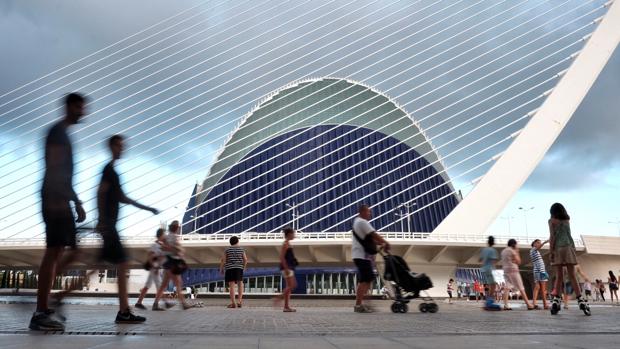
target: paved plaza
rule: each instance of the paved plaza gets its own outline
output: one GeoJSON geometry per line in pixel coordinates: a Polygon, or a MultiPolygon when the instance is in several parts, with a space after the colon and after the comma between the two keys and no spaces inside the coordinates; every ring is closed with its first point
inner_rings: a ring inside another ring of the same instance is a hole
{"type": "Polygon", "coordinates": [[[412,307],[408,314],[394,314],[389,311],[390,301],[373,301],[378,312],[371,314],[354,314],[349,300],[304,299],[295,301],[298,313],[284,313],[270,307],[270,300],[248,300],[242,309],[225,309],[226,299],[206,299],[206,307],[184,311],[176,308],[163,312],[139,311],[148,318],[147,323],[138,325],[115,325],[113,321],[117,308],[108,300],[89,300],[82,302],[76,299],[66,306],[67,331],[63,333],[33,333],[26,328],[33,308],[33,304],[7,304],[8,296],[0,306],[0,316],[3,325],[0,331],[0,348],[36,348],[39,344],[49,348],[112,348],[122,345],[129,348],[308,348],[452,348],[474,347],[479,348],[524,348],[528,347],[605,348],[617,347],[619,307],[609,305],[593,305],[593,317],[585,317],[575,306],[553,318],[547,311],[527,311],[516,303],[513,311],[483,312],[475,302],[461,302],[451,305],[440,302],[440,311],[435,314],[422,314],[412,307]]]}

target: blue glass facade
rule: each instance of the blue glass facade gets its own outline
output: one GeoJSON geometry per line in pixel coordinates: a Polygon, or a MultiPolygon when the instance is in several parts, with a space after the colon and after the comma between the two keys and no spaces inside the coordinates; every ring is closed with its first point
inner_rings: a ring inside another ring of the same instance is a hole
{"type": "Polygon", "coordinates": [[[450,195],[426,207],[429,204],[449,194],[451,189],[428,161],[409,146],[395,138],[373,130],[345,125],[327,125],[298,129],[269,139],[249,153],[226,173],[197,208],[199,233],[238,233],[247,231],[260,232],[276,231],[292,223],[292,209],[286,205],[296,203],[299,216],[297,226],[308,232],[327,231],[350,231],[350,218],[356,214],[358,205],[365,202],[371,205],[375,216],[383,216],[372,223],[381,231],[402,231],[431,232],[458,203],[457,195],[450,195]],[[396,223],[395,209],[401,203],[416,203],[412,209],[423,208],[412,216],[411,225],[396,223]]]}

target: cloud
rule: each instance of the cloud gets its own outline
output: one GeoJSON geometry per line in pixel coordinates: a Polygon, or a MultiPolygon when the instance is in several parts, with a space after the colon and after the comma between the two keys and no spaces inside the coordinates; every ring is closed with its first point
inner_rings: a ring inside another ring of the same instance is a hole
{"type": "Polygon", "coordinates": [[[541,190],[575,190],[607,184],[606,177],[611,170],[620,167],[620,48],[617,48],[591,89],[559,137],[543,160],[526,183],[526,188],[541,190]]]}

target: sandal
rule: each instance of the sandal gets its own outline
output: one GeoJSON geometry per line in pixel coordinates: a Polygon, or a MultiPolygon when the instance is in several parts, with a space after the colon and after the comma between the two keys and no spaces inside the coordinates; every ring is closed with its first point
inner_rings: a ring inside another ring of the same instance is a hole
{"type": "Polygon", "coordinates": [[[242,308],[242,303],[237,303],[237,308],[242,308]]]}
{"type": "Polygon", "coordinates": [[[283,312],[296,312],[296,309],[290,308],[285,308],[284,307],[283,312]]]}
{"type": "Polygon", "coordinates": [[[236,308],[237,306],[233,303],[232,303],[228,305],[227,308],[232,309],[232,308],[236,308]]]}
{"type": "Polygon", "coordinates": [[[508,306],[504,306],[503,309],[503,310],[508,311],[512,310],[512,308],[508,306]]]}

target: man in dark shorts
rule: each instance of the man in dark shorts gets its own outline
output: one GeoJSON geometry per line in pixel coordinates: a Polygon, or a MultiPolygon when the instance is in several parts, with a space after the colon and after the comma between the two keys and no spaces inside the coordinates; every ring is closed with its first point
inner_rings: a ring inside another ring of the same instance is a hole
{"type": "Polygon", "coordinates": [[[106,262],[116,265],[118,276],[117,280],[118,284],[119,310],[116,317],[115,323],[140,323],[146,320],[144,317],[135,315],[131,312],[128,302],[127,281],[126,275],[128,267],[127,264],[128,258],[120,240],[119,234],[116,228],[120,203],[129,204],[141,209],[150,211],[154,214],[158,214],[158,210],[141,204],[127,197],[122,190],[119,177],[114,168],[115,161],[120,159],[124,146],[123,141],[123,137],[119,135],[114,135],[109,140],[108,144],[112,155],[112,159],[104,168],[97,194],[97,202],[99,215],[99,219],[97,229],[102,235],[103,241],[103,246],[101,252],[101,259],[106,262]]]}
{"type": "Polygon", "coordinates": [[[374,310],[362,303],[375,278],[375,274],[374,270],[376,254],[372,255],[367,254],[361,242],[368,236],[378,245],[382,245],[387,252],[390,248],[389,243],[380,236],[371,225],[369,221],[372,217],[372,211],[368,205],[362,205],[359,209],[359,216],[353,220],[352,231],[352,258],[358,270],[358,284],[356,292],[356,303],[354,307],[354,312],[365,313],[369,313],[374,310]]]}
{"type": "Polygon", "coordinates": [[[65,110],[65,117],[49,129],[45,143],[45,172],[41,192],[42,214],[45,225],[46,241],[46,249],[40,265],[39,272],[36,310],[31,319],[29,326],[31,330],[54,331],[64,331],[64,325],[51,317],[53,311],[48,306],[48,298],[56,275],[62,273],[65,267],[77,258],[75,221],[80,222],[85,220],[86,214],[79,199],[73,188],[73,154],[71,141],[67,133],[69,127],[78,123],[80,119],[85,113],[86,98],[76,93],[71,93],[64,98],[65,110]],[[70,203],[72,200],[78,220],[75,220],[70,203]],[[62,259],[65,247],[69,247],[71,251],[62,259]]]}

